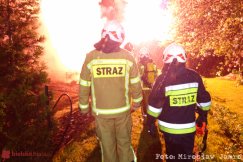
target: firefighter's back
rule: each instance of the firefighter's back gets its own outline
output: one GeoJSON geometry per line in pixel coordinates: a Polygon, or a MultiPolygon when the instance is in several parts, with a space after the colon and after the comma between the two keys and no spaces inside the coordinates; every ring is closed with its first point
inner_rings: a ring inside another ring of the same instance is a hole
{"type": "Polygon", "coordinates": [[[125,112],[130,109],[129,83],[130,79],[130,70],[134,63],[134,59],[132,57],[130,53],[125,50],[121,50],[117,52],[107,53],[103,53],[99,51],[95,50],[87,55],[88,64],[87,65],[90,69],[91,73],[92,91],[92,108],[94,113],[102,114],[106,116],[110,114],[113,114],[112,111],[116,111],[125,112]]]}

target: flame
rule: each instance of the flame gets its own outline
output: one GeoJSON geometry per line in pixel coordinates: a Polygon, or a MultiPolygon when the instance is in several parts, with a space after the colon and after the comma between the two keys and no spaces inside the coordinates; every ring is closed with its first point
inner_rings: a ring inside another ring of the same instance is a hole
{"type": "Polygon", "coordinates": [[[55,54],[62,64],[64,69],[67,71],[80,71],[83,62],[86,54],[89,50],[93,49],[93,44],[99,40],[101,31],[100,27],[103,27],[103,22],[100,18],[100,14],[98,2],[94,1],[85,1],[85,2],[78,0],[41,0],[41,18],[45,27],[47,31],[47,36],[53,49],[55,49],[50,52],[56,51],[56,53],[48,53],[48,55],[55,54]]]}
{"type": "Polygon", "coordinates": [[[133,0],[128,2],[124,15],[125,13],[124,28],[128,30],[126,30],[126,36],[129,41],[136,43],[140,43],[148,41],[155,40],[160,41],[171,40],[173,36],[170,31],[172,30],[172,26],[174,21],[172,14],[169,10],[161,8],[161,0],[133,0]]]}
{"type": "MultiPolygon", "coordinates": [[[[101,8],[99,5],[98,1],[90,0],[86,1],[80,0],[41,0],[41,18],[46,29],[48,41],[50,42],[47,48],[53,49],[47,52],[48,55],[56,55],[56,58],[62,63],[62,69],[69,71],[80,71],[86,53],[93,49],[93,44],[100,40],[100,34],[105,20],[101,18],[101,8]]],[[[123,9],[123,18],[122,23],[126,32],[126,39],[124,43],[128,41],[136,44],[151,40],[157,40],[161,41],[171,39],[171,35],[169,33],[173,19],[172,14],[167,10],[163,10],[160,6],[161,0],[132,0],[127,2],[123,9]]]]}

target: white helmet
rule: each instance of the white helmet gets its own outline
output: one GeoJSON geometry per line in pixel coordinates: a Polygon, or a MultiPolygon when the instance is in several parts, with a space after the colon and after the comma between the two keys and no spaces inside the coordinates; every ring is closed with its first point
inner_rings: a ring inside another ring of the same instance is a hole
{"type": "Polygon", "coordinates": [[[148,57],[149,56],[149,52],[148,48],[144,47],[142,47],[139,52],[141,58],[142,57],[148,57]]]}
{"type": "Polygon", "coordinates": [[[175,43],[173,43],[171,44],[165,48],[164,52],[163,53],[163,59],[164,63],[170,63],[172,62],[174,58],[176,58],[178,62],[183,63],[187,62],[186,61],[186,55],[185,51],[183,47],[175,43]]]}
{"type": "Polygon", "coordinates": [[[108,21],[105,25],[102,31],[102,38],[105,38],[108,34],[110,38],[110,39],[116,42],[122,43],[124,41],[125,33],[123,28],[120,23],[119,23],[116,21],[108,21]]]}

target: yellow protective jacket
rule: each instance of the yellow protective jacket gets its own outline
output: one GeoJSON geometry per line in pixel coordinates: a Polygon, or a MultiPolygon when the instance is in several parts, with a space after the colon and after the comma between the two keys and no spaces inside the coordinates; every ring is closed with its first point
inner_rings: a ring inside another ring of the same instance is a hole
{"type": "Polygon", "coordinates": [[[146,70],[147,74],[147,79],[148,83],[152,85],[154,83],[157,76],[157,68],[155,64],[156,63],[151,62],[148,62],[147,65],[147,72],[146,70]]]}
{"type": "Polygon", "coordinates": [[[131,104],[131,99],[132,97],[132,102],[139,103],[142,101],[142,91],[139,73],[137,67],[136,63],[132,55],[128,51],[121,49],[119,52],[105,53],[95,50],[92,51],[86,55],[86,58],[81,71],[80,78],[79,107],[83,113],[89,112],[89,97],[91,94],[92,102],[92,110],[93,114],[98,115],[105,117],[115,117],[124,114],[130,110],[131,104]]]}
{"type": "Polygon", "coordinates": [[[141,76],[143,83],[143,87],[151,87],[155,81],[157,76],[157,67],[155,63],[147,61],[148,62],[143,63],[139,62],[138,67],[139,65],[140,74],[142,77],[141,76]]]}

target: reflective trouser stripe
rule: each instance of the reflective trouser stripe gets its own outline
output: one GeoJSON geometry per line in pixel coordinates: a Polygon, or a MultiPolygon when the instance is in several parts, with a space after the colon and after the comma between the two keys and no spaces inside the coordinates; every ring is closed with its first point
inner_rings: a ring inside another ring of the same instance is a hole
{"type": "Polygon", "coordinates": [[[168,123],[161,121],[159,121],[159,126],[160,130],[168,133],[175,134],[183,134],[192,133],[196,131],[195,122],[191,123],[181,124],[174,124],[168,123]]]}
{"type": "Polygon", "coordinates": [[[131,146],[132,146],[131,142],[132,120],[131,115],[132,114],[128,113],[121,116],[113,118],[103,118],[99,116],[95,116],[96,132],[97,136],[101,142],[102,147],[103,151],[102,154],[105,162],[119,162],[117,161],[125,162],[129,162],[133,160],[135,160],[135,154],[131,146]]]}
{"type": "Polygon", "coordinates": [[[92,107],[94,108],[92,109],[97,115],[100,114],[105,114],[103,115],[112,114],[117,114],[128,111],[130,109],[130,105],[128,106],[126,106],[121,108],[107,109],[101,109],[92,107]]]}
{"type": "Polygon", "coordinates": [[[132,146],[131,145],[132,154],[133,152],[134,160],[132,161],[137,162],[137,158],[134,150],[132,146]]]}
{"type": "Polygon", "coordinates": [[[80,79],[80,85],[84,86],[89,87],[91,86],[91,82],[86,80],[80,79]]]}
{"type": "Polygon", "coordinates": [[[104,162],[104,156],[102,143],[99,139],[99,142],[101,150],[101,156],[102,162],[104,162]]]}
{"type": "Polygon", "coordinates": [[[130,83],[133,84],[141,82],[140,81],[140,77],[138,77],[130,79],[130,83]]]}
{"type": "Polygon", "coordinates": [[[142,101],[143,97],[142,96],[136,99],[132,99],[134,100],[132,101],[137,103],[142,101]]]}
{"type": "Polygon", "coordinates": [[[89,106],[89,104],[83,105],[84,104],[79,104],[79,107],[82,109],[87,109],[89,106]]]}

